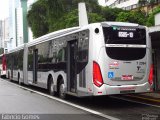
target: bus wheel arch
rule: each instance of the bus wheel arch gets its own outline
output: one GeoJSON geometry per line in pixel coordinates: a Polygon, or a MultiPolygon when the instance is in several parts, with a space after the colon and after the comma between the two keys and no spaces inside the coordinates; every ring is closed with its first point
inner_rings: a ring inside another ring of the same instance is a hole
{"type": "Polygon", "coordinates": [[[65,99],[66,97],[65,86],[63,77],[60,75],[59,74],[57,81],[57,88],[58,94],[60,98],[65,99]]]}
{"type": "Polygon", "coordinates": [[[55,87],[54,84],[53,78],[51,74],[49,74],[47,84],[47,88],[49,92],[50,95],[55,96],[56,94],[54,87],[55,87]]]}

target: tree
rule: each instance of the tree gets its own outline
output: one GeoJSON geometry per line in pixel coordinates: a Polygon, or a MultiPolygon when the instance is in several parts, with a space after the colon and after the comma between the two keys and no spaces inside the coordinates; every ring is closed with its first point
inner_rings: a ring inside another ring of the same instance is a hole
{"type": "Polygon", "coordinates": [[[149,26],[154,26],[155,25],[155,21],[154,16],[158,13],[160,13],[160,6],[156,8],[155,8],[151,14],[149,16],[147,20],[147,21],[146,25],[149,26]]]}
{"type": "Polygon", "coordinates": [[[88,14],[89,13],[100,13],[101,11],[101,6],[99,6],[98,1],[99,0],[72,0],[72,5],[73,9],[77,9],[78,5],[78,3],[83,2],[85,2],[88,14]]]}
{"type": "Polygon", "coordinates": [[[103,7],[101,13],[103,17],[104,17],[106,21],[115,21],[117,17],[120,12],[125,12],[123,9],[115,8],[103,7]]]}
{"type": "Polygon", "coordinates": [[[128,11],[119,13],[117,19],[116,17],[116,21],[126,22],[137,23],[141,25],[146,25],[146,21],[147,17],[144,15],[146,14],[139,10],[137,11],[128,11]]]}
{"type": "Polygon", "coordinates": [[[62,17],[58,20],[60,21],[55,22],[54,26],[52,27],[54,28],[53,31],[55,31],[61,29],[67,28],[71,27],[78,26],[78,10],[76,9],[74,10],[70,11],[72,12],[67,13],[62,17]]]}
{"type": "Polygon", "coordinates": [[[53,27],[56,21],[60,21],[58,20],[63,16],[64,12],[64,8],[61,0],[46,0],[47,6],[47,18],[49,26],[49,32],[51,32],[55,29],[53,27]]]}
{"type": "MultiPolygon", "coordinates": [[[[63,28],[77,26],[78,16],[78,11],[76,12],[77,7],[79,2],[84,1],[84,0],[38,0],[38,1],[34,3],[28,13],[27,17],[29,25],[31,28],[33,32],[34,37],[38,37],[50,32],[55,31],[61,29],[65,29],[63,28]]],[[[89,17],[89,20],[93,22],[93,21],[95,22],[100,20],[103,19],[101,15],[96,14],[101,12],[101,8],[98,4],[98,1],[96,0],[85,0],[86,5],[89,12],[88,13],[91,18],[89,17]]]]}
{"type": "Polygon", "coordinates": [[[149,3],[150,4],[152,5],[156,3],[156,0],[150,0],[149,3]]]}
{"type": "Polygon", "coordinates": [[[103,16],[96,13],[90,13],[88,14],[89,18],[89,23],[93,23],[106,21],[105,20],[105,18],[103,16]]]}
{"type": "Polygon", "coordinates": [[[72,11],[73,9],[77,9],[78,8],[73,8],[73,0],[62,0],[62,3],[64,7],[64,10],[66,13],[72,11]]]}
{"type": "Polygon", "coordinates": [[[27,15],[28,25],[30,26],[33,33],[33,35],[35,38],[43,35],[47,33],[48,33],[49,29],[49,27],[47,17],[47,10],[46,1],[44,0],[40,0],[38,1],[32,5],[31,9],[29,10],[27,15]]]}
{"type": "Polygon", "coordinates": [[[34,3],[31,7],[31,8],[28,12],[27,17],[28,23],[31,28],[32,32],[33,30],[33,35],[35,38],[41,36],[50,32],[53,31],[54,28],[53,27],[55,23],[56,20],[57,22],[59,18],[63,16],[64,11],[63,4],[62,5],[61,0],[38,0],[38,1],[34,3]]]}
{"type": "MultiPolygon", "coordinates": [[[[55,28],[58,30],[59,29],[71,27],[78,26],[79,25],[78,20],[78,10],[76,9],[74,10],[73,10],[65,15],[65,16],[62,17],[60,21],[58,21],[56,26],[58,26],[58,28],[55,28]]],[[[105,18],[102,18],[104,17],[96,13],[88,13],[89,24],[90,23],[100,22],[105,20],[105,18]]]]}

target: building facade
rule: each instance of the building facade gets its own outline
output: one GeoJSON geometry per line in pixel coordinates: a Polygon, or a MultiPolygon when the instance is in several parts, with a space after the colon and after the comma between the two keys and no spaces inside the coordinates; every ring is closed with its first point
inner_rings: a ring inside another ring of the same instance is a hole
{"type": "Polygon", "coordinates": [[[147,11],[149,10],[144,10],[147,9],[150,7],[153,8],[151,7],[157,6],[160,2],[160,0],[153,0],[155,1],[147,0],[140,0],[142,1],[138,0],[105,0],[105,6],[108,6],[112,8],[116,8],[115,7],[124,9],[125,10],[130,10],[135,9],[139,7],[143,7],[145,9],[143,10],[147,11]]]}
{"type": "Polygon", "coordinates": [[[0,53],[1,55],[4,51],[1,50],[6,50],[7,48],[7,43],[9,39],[9,19],[7,18],[3,20],[0,20],[0,53]]]}
{"type": "Polygon", "coordinates": [[[3,22],[4,21],[0,20],[0,48],[4,47],[2,46],[3,38],[3,22]]]}
{"type": "Polygon", "coordinates": [[[108,6],[112,8],[116,8],[115,7],[124,9],[125,10],[129,10],[137,8],[139,5],[138,6],[139,0],[105,0],[105,6],[108,6]]]}
{"type": "Polygon", "coordinates": [[[16,46],[19,46],[24,43],[23,40],[24,36],[23,35],[23,18],[22,14],[23,16],[22,9],[23,8],[19,7],[17,8],[16,9],[16,46]]]}
{"type": "Polygon", "coordinates": [[[17,7],[21,6],[20,5],[20,4],[19,0],[10,0],[9,5],[9,27],[10,25],[9,34],[9,39],[7,45],[8,50],[15,48],[17,46],[16,43],[17,42],[16,37],[16,12],[15,12],[17,7]]]}
{"type": "Polygon", "coordinates": [[[10,25],[9,34],[9,40],[7,42],[7,46],[8,50],[14,49],[14,48],[19,46],[24,43],[28,43],[26,42],[33,40],[33,36],[31,31],[28,27],[27,20],[27,12],[29,8],[30,10],[30,6],[36,1],[38,0],[10,0],[9,5],[9,27],[10,25]]]}
{"type": "Polygon", "coordinates": [[[24,43],[28,42],[28,32],[27,17],[26,18],[27,14],[27,1],[29,0],[10,0],[9,5],[9,27],[10,25],[9,34],[9,39],[7,43],[7,46],[8,50],[14,49],[16,47],[24,43]]]}

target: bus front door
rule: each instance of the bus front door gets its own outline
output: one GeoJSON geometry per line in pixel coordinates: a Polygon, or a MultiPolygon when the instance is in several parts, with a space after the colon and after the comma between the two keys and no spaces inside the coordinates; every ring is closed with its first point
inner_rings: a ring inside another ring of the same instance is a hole
{"type": "Polygon", "coordinates": [[[68,87],[67,87],[69,92],[73,92],[74,93],[76,92],[77,84],[77,63],[76,65],[77,61],[76,59],[77,45],[77,40],[73,40],[73,41],[68,42],[67,48],[68,48],[67,52],[68,56],[67,61],[67,81],[68,87]]]}

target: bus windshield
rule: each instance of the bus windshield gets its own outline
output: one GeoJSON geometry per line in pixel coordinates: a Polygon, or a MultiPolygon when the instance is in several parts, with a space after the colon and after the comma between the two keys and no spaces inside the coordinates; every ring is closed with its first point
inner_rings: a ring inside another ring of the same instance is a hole
{"type": "Polygon", "coordinates": [[[105,44],[108,45],[114,45],[114,47],[109,46],[111,47],[106,46],[106,51],[109,57],[113,59],[120,60],[136,60],[141,59],[145,56],[146,52],[146,47],[143,47],[147,44],[146,43],[146,32],[145,28],[141,28],[125,27],[119,27],[113,26],[111,27],[103,27],[104,36],[105,40],[105,44]],[[132,45],[132,46],[132,47],[119,46],[121,45],[132,45]],[[138,44],[140,47],[136,47],[138,44]],[[133,46],[133,45],[135,45],[134,47],[133,46]],[[143,46],[142,48],[141,46],[143,46]]]}

